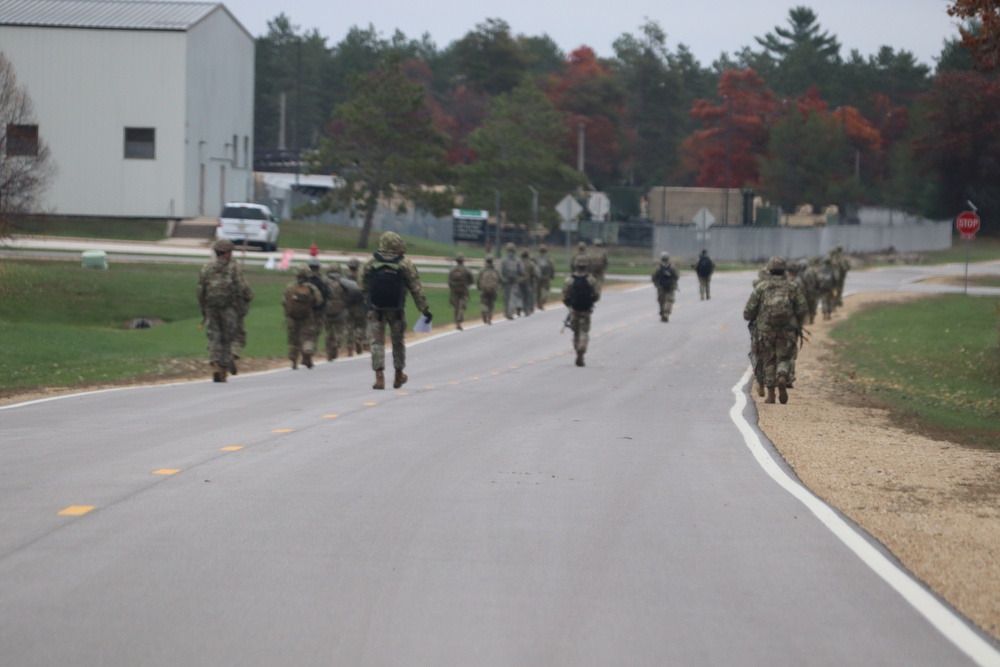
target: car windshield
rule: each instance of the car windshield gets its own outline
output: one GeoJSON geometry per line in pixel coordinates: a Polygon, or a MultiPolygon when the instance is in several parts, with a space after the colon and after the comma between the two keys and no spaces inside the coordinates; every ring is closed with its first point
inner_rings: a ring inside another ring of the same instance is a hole
{"type": "Polygon", "coordinates": [[[256,220],[264,220],[268,219],[264,211],[260,209],[252,207],[232,206],[228,206],[224,208],[221,218],[234,218],[256,220]]]}

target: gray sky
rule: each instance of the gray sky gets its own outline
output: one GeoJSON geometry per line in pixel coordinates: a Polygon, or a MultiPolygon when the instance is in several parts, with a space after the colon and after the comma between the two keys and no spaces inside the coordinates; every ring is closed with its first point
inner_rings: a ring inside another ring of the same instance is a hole
{"type": "Polygon", "coordinates": [[[538,35],[547,34],[567,53],[581,45],[590,45],[599,56],[613,56],[612,42],[623,33],[637,34],[646,17],[658,21],[667,34],[669,48],[674,51],[679,43],[685,43],[704,66],[709,66],[723,50],[732,53],[746,45],[757,48],[754,38],[786,25],[789,9],[800,4],[812,8],[822,28],[839,39],[845,58],[855,48],[864,56],[874,55],[882,45],[912,52],[919,61],[933,67],[945,39],[958,35],[956,24],[946,13],[948,0],[717,0],[706,2],[695,0],[624,0],[584,3],[565,0],[505,0],[493,8],[466,0],[378,0],[374,2],[315,0],[223,0],[227,7],[255,37],[267,33],[267,23],[283,11],[294,24],[306,30],[314,28],[333,45],[340,41],[352,25],[373,26],[387,38],[398,28],[411,39],[428,32],[440,50],[488,18],[505,19],[515,34],[538,35]]]}

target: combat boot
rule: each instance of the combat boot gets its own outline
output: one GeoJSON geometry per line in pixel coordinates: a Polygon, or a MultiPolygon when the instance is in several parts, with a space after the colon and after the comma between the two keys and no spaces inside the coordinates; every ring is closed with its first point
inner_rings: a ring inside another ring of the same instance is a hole
{"type": "Polygon", "coordinates": [[[462,331],[463,329],[461,322],[459,321],[460,322],[456,322],[456,326],[457,330],[462,331]]]}
{"type": "Polygon", "coordinates": [[[213,382],[226,382],[226,370],[221,364],[212,362],[212,366],[213,376],[213,382]]]}
{"type": "Polygon", "coordinates": [[[399,388],[408,381],[408,377],[400,368],[395,371],[395,376],[393,386],[395,388],[399,388]]]}
{"type": "Polygon", "coordinates": [[[585,367],[584,356],[585,352],[579,352],[578,350],[576,360],[576,366],[581,367],[585,367]]]}
{"type": "Polygon", "coordinates": [[[231,360],[228,369],[230,374],[234,376],[238,375],[238,369],[236,363],[237,356],[234,356],[231,360]]]}
{"type": "Polygon", "coordinates": [[[775,404],[775,387],[767,387],[767,396],[764,402],[767,404],[775,404]]]}
{"type": "Polygon", "coordinates": [[[363,345],[361,341],[356,341],[355,346],[356,353],[360,355],[362,353],[363,349],[363,345]]]}
{"type": "Polygon", "coordinates": [[[757,390],[758,396],[763,397],[765,396],[765,387],[763,383],[758,381],[757,386],[757,390]]]}
{"type": "Polygon", "coordinates": [[[786,404],[788,400],[787,385],[787,378],[784,376],[779,376],[778,381],[778,397],[781,404],[786,404]]]}
{"type": "Polygon", "coordinates": [[[376,378],[372,388],[376,390],[384,390],[385,386],[384,371],[378,370],[380,371],[375,371],[376,378]]]}
{"type": "Polygon", "coordinates": [[[312,355],[304,353],[302,356],[302,361],[304,366],[309,369],[312,369],[314,365],[312,359],[312,355]]]}
{"type": "Polygon", "coordinates": [[[291,362],[291,366],[294,371],[298,368],[298,361],[297,357],[289,357],[291,362]]]}

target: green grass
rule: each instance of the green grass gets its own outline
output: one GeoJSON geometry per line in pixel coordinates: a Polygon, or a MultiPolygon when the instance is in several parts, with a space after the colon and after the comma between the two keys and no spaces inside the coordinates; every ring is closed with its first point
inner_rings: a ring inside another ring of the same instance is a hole
{"type": "Polygon", "coordinates": [[[879,304],[852,317],[832,330],[831,335],[838,343],[837,366],[855,378],[853,387],[867,403],[886,406],[896,421],[918,432],[977,446],[1000,449],[1000,350],[997,339],[997,323],[1000,304],[997,299],[946,294],[903,304],[879,304]]]}
{"type": "Polygon", "coordinates": [[[160,241],[166,236],[167,223],[163,220],[79,218],[39,217],[19,219],[12,224],[11,233],[17,235],[50,236],[138,241],[160,241]]]}
{"type": "Polygon", "coordinates": [[[930,264],[964,263],[967,257],[970,262],[979,262],[992,261],[1000,259],[1000,238],[977,236],[973,241],[965,241],[956,236],[953,240],[952,248],[936,251],[932,251],[921,253],[925,263],[930,264]]]}
{"type": "MultiPolygon", "coordinates": [[[[196,297],[198,266],[151,263],[116,263],[107,271],[81,268],[77,261],[0,261],[0,389],[82,385],[149,376],[168,377],[199,368],[206,358],[206,339],[199,325],[201,318],[196,297]],[[163,324],[149,329],[126,330],[127,324],[138,317],[162,320],[163,324]]],[[[244,358],[285,358],[286,344],[281,296],[292,275],[249,266],[245,272],[256,295],[246,322],[248,340],[244,358]]],[[[435,325],[454,322],[446,289],[426,289],[435,325]]],[[[406,309],[411,326],[419,316],[410,298],[406,309]]],[[[478,312],[475,303],[470,312],[478,312]]]]}

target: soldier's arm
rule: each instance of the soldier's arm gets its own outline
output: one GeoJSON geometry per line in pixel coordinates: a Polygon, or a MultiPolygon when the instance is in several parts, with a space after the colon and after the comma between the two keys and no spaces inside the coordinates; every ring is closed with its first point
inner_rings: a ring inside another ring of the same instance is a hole
{"type": "Polygon", "coordinates": [[[601,284],[593,276],[589,276],[588,281],[594,290],[595,294],[595,302],[600,300],[602,292],[601,284]]]}
{"type": "Polygon", "coordinates": [[[404,260],[405,276],[406,285],[412,296],[417,309],[421,312],[427,311],[429,307],[421,282],[418,271],[413,263],[408,260],[404,260]]]}
{"type": "Polygon", "coordinates": [[[752,321],[756,319],[759,308],[759,290],[755,288],[747,302],[744,309],[743,316],[746,321],[752,321]]]}

